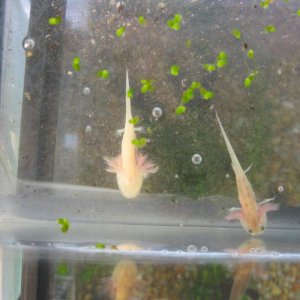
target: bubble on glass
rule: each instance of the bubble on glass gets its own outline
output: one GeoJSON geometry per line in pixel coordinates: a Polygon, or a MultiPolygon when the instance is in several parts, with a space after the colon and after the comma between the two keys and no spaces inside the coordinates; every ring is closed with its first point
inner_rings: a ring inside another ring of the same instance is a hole
{"type": "Polygon", "coordinates": [[[187,252],[197,252],[197,247],[196,246],[191,244],[191,246],[190,244],[187,248],[187,252]]]}
{"type": "Polygon", "coordinates": [[[206,253],[204,252],[208,252],[208,248],[206,246],[202,246],[200,250],[200,251],[206,253]]]}
{"type": "Polygon", "coordinates": [[[225,176],[227,178],[231,177],[230,176],[228,172],[225,176]]]}
{"type": "Polygon", "coordinates": [[[176,174],[173,176],[177,179],[180,177],[178,176],[180,175],[176,174]]]}
{"type": "Polygon", "coordinates": [[[90,125],[87,125],[85,129],[85,132],[90,132],[92,128],[91,127],[90,125]]]}
{"type": "Polygon", "coordinates": [[[83,94],[85,95],[89,95],[91,91],[92,90],[88,87],[84,87],[83,90],[83,94]]]}
{"type": "Polygon", "coordinates": [[[159,107],[154,107],[152,111],[152,115],[156,120],[162,116],[163,112],[161,108],[159,107]]]}
{"type": "Polygon", "coordinates": [[[199,165],[202,161],[202,156],[199,154],[194,154],[192,157],[192,163],[196,165],[199,165]]]}
{"type": "Polygon", "coordinates": [[[24,39],[22,43],[23,48],[26,50],[32,50],[35,46],[35,42],[32,38],[28,38],[28,37],[24,39]]]}
{"type": "Polygon", "coordinates": [[[279,193],[283,193],[285,191],[285,187],[283,185],[279,185],[277,188],[277,190],[279,193]]]}
{"type": "Polygon", "coordinates": [[[70,77],[71,75],[72,77],[73,73],[72,71],[68,71],[67,73],[70,77]]]}

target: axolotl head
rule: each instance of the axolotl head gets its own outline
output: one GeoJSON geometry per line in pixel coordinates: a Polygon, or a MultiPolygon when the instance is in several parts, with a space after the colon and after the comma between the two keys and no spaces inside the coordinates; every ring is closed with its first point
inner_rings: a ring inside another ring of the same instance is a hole
{"type": "Polygon", "coordinates": [[[239,219],[243,227],[250,235],[255,236],[259,235],[263,233],[265,229],[267,221],[267,214],[269,211],[273,211],[278,210],[278,204],[266,203],[267,204],[262,204],[258,206],[257,212],[255,215],[247,216],[244,213],[242,209],[238,210],[231,211],[229,215],[227,215],[226,220],[230,220],[231,221],[237,219],[239,219]]]}
{"type": "Polygon", "coordinates": [[[278,204],[267,203],[265,204],[259,205],[258,208],[257,214],[254,218],[250,219],[247,223],[246,220],[242,218],[240,219],[241,223],[244,228],[250,235],[255,236],[262,234],[265,230],[267,222],[267,214],[269,211],[273,211],[278,210],[278,204]]]}

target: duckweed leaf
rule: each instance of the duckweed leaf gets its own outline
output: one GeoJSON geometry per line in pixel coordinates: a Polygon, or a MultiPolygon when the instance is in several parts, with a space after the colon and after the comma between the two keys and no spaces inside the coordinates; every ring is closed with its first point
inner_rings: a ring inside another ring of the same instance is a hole
{"type": "Polygon", "coordinates": [[[264,27],[264,31],[268,33],[271,33],[276,32],[276,27],[273,25],[268,25],[264,27]]]}
{"type": "Polygon", "coordinates": [[[58,218],[57,221],[58,224],[61,225],[61,230],[64,234],[65,233],[69,230],[70,225],[68,219],[66,218],[58,218]]]}
{"type": "Polygon", "coordinates": [[[48,24],[52,26],[55,26],[61,24],[62,20],[62,17],[60,16],[55,16],[57,17],[52,17],[48,19],[48,24]]]}
{"type": "Polygon", "coordinates": [[[297,10],[297,15],[300,16],[300,9],[297,10]]]}
{"type": "Polygon", "coordinates": [[[214,97],[214,93],[211,91],[207,91],[202,95],[203,99],[208,100],[212,99],[214,97]]]}
{"type": "Polygon", "coordinates": [[[227,63],[228,57],[226,52],[222,51],[218,54],[217,59],[217,63],[216,63],[218,68],[221,68],[225,66],[226,64],[227,66],[227,63]]]}
{"type": "Polygon", "coordinates": [[[269,7],[269,6],[272,2],[274,0],[261,0],[260,2],[260,6],[265,9],[269,7]]]}
{"type": "Polygon", "coordinates": [[[64,262],[65,263],[59,263],[56,268],[56,274],[62,276],[64,276],[68,274],[69,270],[68,264],[64,262]]]}
{"type": "Polygon", "coordinates": [[[201,83],[199,82],[193,81],[191,85],[191,88],[194,89],[200,89],[201,87],[201,83]]]}
{"type": "Polygon", "coordinates": [[[116,36],[118,37],[122,37],[125,32],[125,30],[126,30],[124,26],[120,27],[116,30],[116,36]]]}
{"type": "Polygon", "coordinates": [[[174,15],[173,19],[168,20],[167,23],[168,27],[176,31],[180,30],[181,29],[181,25],[182,15],[181,15],[177,13],[177,14],[174,15]]]}
{"type": "Polygon", "coordinates": [[[137,116],[133,117],[133,118],[129,120],[129,123],[135,126],[136,125],[140,122],[140,118],[137,116]]]}
{"type": "Polygon", "coordinates": [[[143,26],[147,25],[147,20],[143,17],[145,16],[139,16],[138,19],[138,23],[143,26]]]}
{"type": "Polygon", "coordinates": [[[235,28],[233,28],[231,34],[232,32],[232,34],[236,39],[240,40],[241,38],[241,33],[239,29],[235,28]]]}
{"type": "Polygon", "coordinates": [[[142,79],[144,80],[140,80],[140,81],[142,85],[141,89],[141,93],[145,94],[145,93],[154,91],[153,80],[148,80],[142,79]]]}
{"type": "Polygon", "coordinates": [[[145,146],[147,143],[147,139],[143,137],[139,139],[136,139],[132,140],[132,144],[136,146],[137,148],[141,148],[145,146]]]}
{"type": "Polygon", "coordinates": [[[78,57],[74,57],[72,64],[73,69],[76,71],[80,71],[80,58],[78,57]]]}
{"type": "Polygon", "coordinates": [[[180,115],[186,112],[186,107],[183,105],[181,105],[177,107],[175,113],[178,115],[180,115]]]}
{"type": "Polygon", "coordinates": [[[170,69],[170,74],[173,76],[178,76],[179,75],[180,67],[176,65],[172,65],[170,69]]]}
{"type": "Polygon", "coordinates": [[[254,57],[254,51],[251,49],[249,49],[247,53],[248,58],[253,59],[254,57]]]}
{"type": "Polygon", "coordinates": [[[244,81],[244,86],[247,88],[251,86],[252,82],[252,80],[248,77],[246,77],[244,81]]]}
{"type": "Polygon", "coordinates": [[[102,70],[99,70],[97,73],[97,77],[100,77],[104,79],[108,79],[109,77],[109,71],[106,69],[102,70]]]}
{"type": "Polygon", "coordinates": [[[188,49],[191,48],[192,42],[189,38],[185,43],[185,47],[188,49]]]}
{"type": "Polygon", "coordinates": [[[94,246],[98,249],[105,249],[106,247],[107,246],[103,243],[98,243],[94,246]]]}
{"type": "Polygon", "coordinates": [[[188,89],[183,92],[182,98],[182,102],[185,103],[189,103],[194,97],[194,89],[190,87],[188,89]]]}
{"type": "Polygon", "coordinates": [[[216,70],[216,66],[213,64],[204,64],[203,66],[207,71],[211,73],[212,72],[216,70]]]}
{"type": "Polygon", "coordinates": [[[133,96],[133,90],[134,89],[130,88],[129,89],[127,92],[127,97],[131,99],[133,96]]]}

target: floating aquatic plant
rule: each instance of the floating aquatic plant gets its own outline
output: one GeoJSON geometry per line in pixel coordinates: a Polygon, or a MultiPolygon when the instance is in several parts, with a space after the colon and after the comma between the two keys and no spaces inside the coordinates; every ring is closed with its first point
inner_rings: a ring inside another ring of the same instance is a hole
{"type": "Polygon", "coordinates": [[[64,234],[65,233],[69,230],[70,225],[68,219],[66,218],[58,218],[57,221],[58,224],[61,225],[61,230],[64,234]]]}
{"type": "Polygon", "coordinates": [[[124,34],[126,30],[124,26],[120,27],[116,30],[116,36],[118,37],[122,37],[124,34]]]}
{"type": "Polygon", "coordinates": [[[192,43],[191,39],[188,39],[187,41],[186,39],[185,46],[187,49],[191,48],[192,44],[192,43]]]}
{"type": "Polygon", "coordinates": [[[135,126],[136,125],[140,122],[140,118],[137,116],[133,117],[133,118],[129,120],[129,123],[135,126]]]}
{"type": "Polygon", "coordinates": [[[260,6],[265,9],[269,7],[269,5],[275,0],[261,0],[260,2],[260,6]]]}
{"type": "Polygon", "coordinates": [[[147,143],[147,139],[143,137],[141,138],[132,140],[132,144],[136,146],[137,148],[141,148],[145,146],[147,143]]]}
{"type": "Polygon", "coordinates": [[[129,89],[127,92],[127,97],[131,99],[133,96],[133,90],[134,89],[130,88],[129,89]]]}
{"type": "Polygon", "coordinates": [[[247,88],[249,88],[252,84],[252,82],[258,73],[258,71],[254,71],[252,72],[245,78],[244,82],[244,86],[247,88]]]}
{"type": "Polygon", "coordinates": [[[143,17],[145,16],[139,16],[138,19],[138,23],[143,26],[146,26],[147,24],[147,20],[143,17]]]}
{"type": "Polygon", "coordinates": [[[205,64],[203,65],[204,69],[211,73],[212,72],[216,70],[216,66],[213,64],[205,64]]]}
{"type": "Polygon", "coordinates": [[[241,39],[241,33],[239,29],[235,28],[233,28],[231,32],[234,37],[239,40],[241,39]]]}
{"type": "Polygon", "coordinates": [[[103,243],[98,243],[94,246],[98,249],[105,249],[106,247],[107,246],[103,243]]]}
{"type": "Polygon", "coordinates": [[[268,33],[271,33],[276,32],[276,27],[273,25],[268,25],[264,27],[264,31],[268,33]]]}
{"type": "Polygon", "coordinates": [[[102,69],[104,70],[99,70],[97,73],[97,77],[100,77],[104,79],[108,79],[109,77],[109,71],[106,69],[102,69]]]}
{"type": "Polygon", "coordinates": [[[248,58],[253,59],[254,57],[254,50],[250,49],[249,49],[247,53],[248,58]]]}
{"type": "Polygon", "coordinates": [[[300,9],[297,10],[297,15],[300,16],[300,9]]]}
{"type": "Polygon", "coordinates": [[[52,17],[48,19],[48,24],[52,26],[55,26],[61,24],[62,20],[62,17],[60,16],[55,16],[57,17],[52,17]]]}
{"type": "Polygon", "coordinates": [[[184,105],[180,105],[176,108],[175,113],[178,115],[180,115],[186,112],[186,107],[184,105]]]}
{"type": "Polygon", "coordinates": [[[173,76],[178,76],[179,75],[180,67],[176,65],[172,65],[170,69],[170,74],[173,76]]]}
{"type": "Polygon", "coordinates": [[[205,100],[209,100],[213,98],[214,97],[214,93],[213,92],[206,89],[202,87],[200,89],[200,93],[203,99],[205,100]]]}
{"type": "Polygon", "coordinates": [[[73,69],[76,71],[80,71],[80,59],[77,55],[76,57],[74,57],[72,64],[73,69]]]}
{"type": "Polygon", "coordinates": [[[200,82],[193,81],[191,85],[191,88],[195,90],[196,89],[200,89],[202,85],[201,84],[200,82]]]}
{"type": "Polygon", "coordinates": [[[194,88],[190,87],[189,88],[184,91],[183,90],[182,98],[182,102],[185,103],[185,104],[190,102],[194,97],[194,88]]]}
{"type": "Polygon", "coordinates": [[[216,63],[218,68],[221,68],[225,66],[226,64],[227,66],[228,57],[226,53],[227,52],[222,51],[218,54],[217,59],[217,63],[216,63]]]}
{"type": "Polygon", "coordinates": [[[142,84],[141,91],[142,94],[146,94],[145,93],[154,91],[153,80],[148,80],[142,79],[144,80],[140,80],[141,84],[142,84]]]}
{"type": "Polygon", "coordinates": [[[67,263],[63,262],[64,263],[59,263],[56,268],[56,273],[57,275],[64,276],[68,274],[69,272],[69,268],[67,263]]]}
{"type": "Polygon", "coordinates": [[[181,15],[178,13],[174,15],[173,19],[168,20],[167,23],[168,27],[176,31],[180,30],[181,28],[182,15],[181,15]]]}

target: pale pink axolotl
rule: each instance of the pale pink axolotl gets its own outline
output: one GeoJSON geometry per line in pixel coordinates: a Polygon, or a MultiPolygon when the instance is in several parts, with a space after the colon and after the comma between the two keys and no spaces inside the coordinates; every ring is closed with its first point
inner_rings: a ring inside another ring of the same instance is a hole
{"type": "Polygon", "coordinates": [[[158,168],[155,163],[148,159],[146,155],[141,155],[135,145],[131,142],[136,139],[135,129],[134,125],[129,122],[132,118],[131,107],[131,102],[128,96],[129,86],[128,71],[126,68],[126,110],[125,127],[123,131],[123,136],[121,150],[121,154],[114,158],[104,157],[108,167],[106,170],[109,172],[116,173],[118,186],[123,196],[127,198],[136,198],[140,192],[144,179],[150,174],[157,172],[158,168]]]}
{"type": "Polygon", "coordinates": [[[226,218],[226,220],[232,220],[239,219],[242,225],[249,234],[254,235],[258,235],[263,233],[266,225],[267,219],[267,212],[277,210],[279,205],[270,203],[274,198],[267,199],[259,203],[256,202],[256,197],[251,185],[245,173],[249,170],[244,171],[241,166],[228,138],[222,125],[217,112],[216,113],[216,117],[218,122],[227,147],[229,153],[231,158],[232,164],[233,169],[235,174],[237,187],[241,208],[231,208],[229,213],[226,218]]]}

